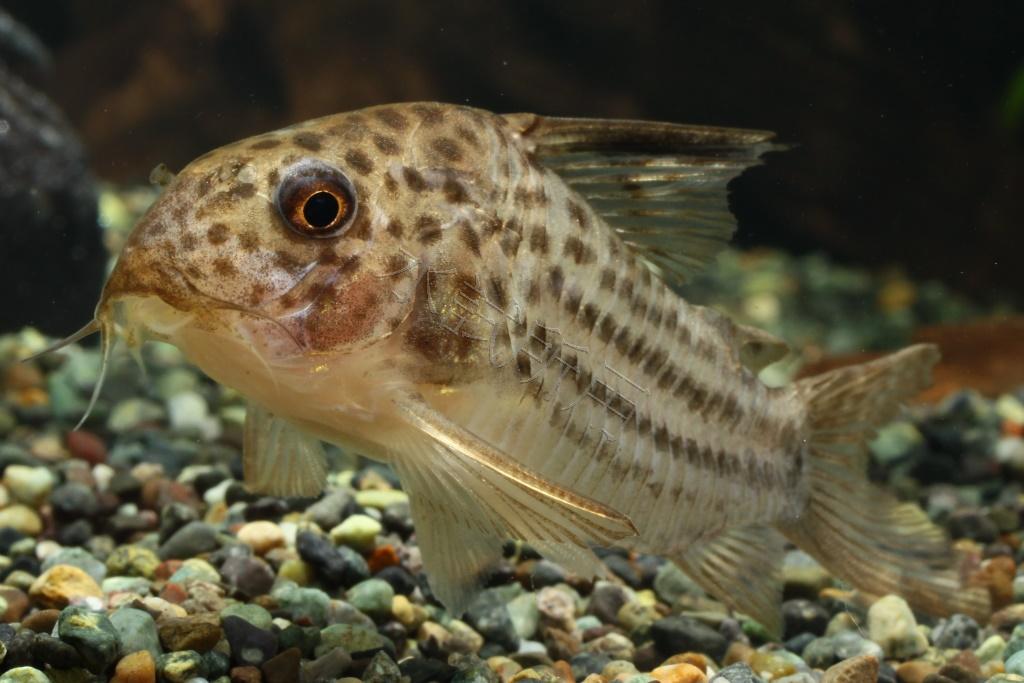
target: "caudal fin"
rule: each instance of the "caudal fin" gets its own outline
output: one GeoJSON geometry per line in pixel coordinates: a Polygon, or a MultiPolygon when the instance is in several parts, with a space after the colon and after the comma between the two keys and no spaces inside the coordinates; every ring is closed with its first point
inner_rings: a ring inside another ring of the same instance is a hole
{"type": "Polygon", "coordinates": [[[797,382],[794,389],[808,405],[808,469],[810,496],[805,514],[781,529],[793,542],[818,559],[828,570],[872,597],[895,592],[920,610],[940,616],[957,612],[984,619],[990,611],[990,596],[984,587],[966,585],[963,568],[943,531],[933,524],[918,506],[897,500],[866,481],[867,441],[875,428],[897,415],[903,401],[930,385],[932,368],[940,357],[933,345],[916,345],[867,364],[842,368],[797,382]]]}

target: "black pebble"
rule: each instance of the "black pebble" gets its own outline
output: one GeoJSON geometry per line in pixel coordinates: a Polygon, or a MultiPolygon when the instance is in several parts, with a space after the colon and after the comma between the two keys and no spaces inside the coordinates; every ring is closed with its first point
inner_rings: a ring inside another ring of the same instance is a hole
{"type": "Polygon", "coordinates": [[[55,518],[59,521],[93,517],[99,512],[99,503],[95,493],[87,485],[77,482],[69,482],[56,487],[51,493],[49,499],[55,518]]]}
{"type": "Polygon", "coordinates": [[[273,633],[259,628],[242,618],[230,615],[222,618],[222,627],[231,650],[231,659],[238,666],[258,666],[272,657],[277,653],[278,647],[277,639],[273,633]]]}
{"type": "Polygon", "coordinates": [[[782,606],[782,612],[784,624],[784,639],[792,638],[803,633],[810,633],[814,635],[822,635],[827,627],[830,617],[829,613],[820,605],[811,601],[802,599],[786,600],[782,606]]]}
{"type": "Polygon", "coordinates": [[[379,571],[374,577],[385,581],[390,584],[396,593],[407,596],[411,594],[415,589],[417,585],[415,577],[401,566],[389,566],[379,571]]]}
{"type": "Polygon", "coordinates": [[[582,652],[572,657],[570,661],[573,677],[578,681],[583,679],[592,674],[600,674],[604,667],[610,663],[611,657],[605,654],[582,652]]]}
{"type": "Polygon", "coordinates": [[[817,637],[811,633],[804,632],[787,639],[784,644],[785,649],[795,654],[800,655],[809,643],[817,637]]]}
{"type": "Polygon", "coordinates": [[[435,659],[428,659],[420,657],[413,657],[403,661],[398,665],[402,675],[409,678],[410,683],[426,683],[430,681],[437,681],[441,683],[445,683],[451,679],[457,670],[445,662],[435,659]]]}
{"type": "Polygon", "coordinates": [[[83,518],[58,527],[55,538],[63,546],[68,547],[84,545],[94,534],[93,524],[83,518]]]}
{"type": "Polygon", "coordinates": [[[239,482],[235,482],[227,487],[225,494],[225,502],[229,507],[238,502],[243,502],[248,504],[260,499],[261,495],[250,492],[239,482]]]}
{"type": "Polygon", "coordinates": [[[654,622],[651,628],[651,635],[658,650],[666,657],[682,652],[692,651],[705,653],[720,662],[728,646],[727,640],[716,631],[694,619],[686,617],[667,617],[654,622]]]}
{"type": "Polygon", "coordinates": [[[48,665],[56,669],[63,670],[82,667],[83,663],[80,655],[73,646],[47,634],[37,634],[31,644],[31,652],[33,660],[39,665],[48,665]]]}
{"type": "Polygon", "coordinates": [[[630,562],[628,558],[615,554],[611,554],[603,559],[604,564],[617,576],[632,588],[639,589],[642,584],[641,578],[630,562]]]}
{"type": "Polygon", "coordinates": [[[0,527],[0,554],[6,555],[10,552],[10,547],[15,543],[23,539],[29,537],[24,534],[11,527],[0,527]]]}
{"type": "Polygon", "coordinates": [[[289,511],[289,506],[287,502],[279,498],[263,497],[246,506],[243,516],[246,521],[269,520],[271,521],[279,519],[289,511]]]}
{"type": "Polygon", "coordinates": [[[343,586],[347,588],[370,577],[369,569],[364,558],[353,550],[344,546],[335,547],[328,538],[312,532],[305,531],[299,533],[296,542],[296,546],[301,558],[312,566],[320,578],[330,587],[343,586]]]}
{"type": "Polygon", "coordinates": [[[165,542],[177,531],[190,522],[198,520],[198,512],[186,504],[177,502],[166,504],[160,512],[159,541],[161,544],[165,542]]]}
{"type": "Polygon", "coordinates": [[[200,498],[210,489],[219,484],[230,476],[221,470],[214,469],[205,471],[196,476],[193,482],[193,486],[200,498]]]}

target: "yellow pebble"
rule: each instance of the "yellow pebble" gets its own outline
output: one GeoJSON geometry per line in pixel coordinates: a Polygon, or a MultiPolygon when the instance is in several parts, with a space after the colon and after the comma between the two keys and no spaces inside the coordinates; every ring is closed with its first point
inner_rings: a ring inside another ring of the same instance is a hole
{"type": "Polygon", "coordinates": [[[661,683],[704,683],[707,679],[705,674],[700,669],[690,664],[682,663],[665,666],[661,666],[653,670],[650,675],[661,683]]]}

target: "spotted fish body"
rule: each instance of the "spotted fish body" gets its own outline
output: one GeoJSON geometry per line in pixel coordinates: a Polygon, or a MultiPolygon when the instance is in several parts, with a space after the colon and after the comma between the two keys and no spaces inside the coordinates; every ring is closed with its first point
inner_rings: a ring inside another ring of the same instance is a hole
{"type": "Polygon", "coordinates": [[[863,481],[863,440],[871,427],[892,416],[902,399],[926,384],[935,349],[915,346],[882,360],[772,390],[758,381],[755,371],[777,355],[778,342],[708,309],[686,303],[666,284],[709,261],[732,232],[724,185],[772,146],[766,133],[645,123],[496,115],[471,108],[423,103],[379,107],[320,119],[214,150],[183,169],[136,228],[106,286],[96,317],[105,333],[171,341],[211,376],[242,391],[251,401],[246,427],[246,482],[270,493],[314,495],[327,474],[316,438],[338,443],[394,465],[407,489],[423,556],[435,592],[450,608],[463,608],[500,555],[502,538],[520,538],[581,574],[600,571],[589,546],[617,544],[672,557],[705,588],[776,629],[780,555],[787,537],[867,593],[900,592],[931,611],[984,612],[988,598],[981,589],[961,590],[961,573],[943,537],[916,508],[898,504],[863,481]],[[294,212],[289,198],[311,183],[332,193],[330,232],[305,223],[319,221],[307,200],[294,212]]]}

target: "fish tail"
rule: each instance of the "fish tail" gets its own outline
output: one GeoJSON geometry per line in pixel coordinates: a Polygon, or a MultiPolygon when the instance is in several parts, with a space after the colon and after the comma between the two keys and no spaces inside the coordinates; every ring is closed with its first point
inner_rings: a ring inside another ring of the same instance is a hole
{"type": "Polygon", "coordinates": [[[967,560],[958,559],[944,531],[932,523],[918,505],[899,501],[871,484],[866,477],[868,453],[866,443],[875,428],[897,416],[903,402],[931,384],[931,370],[940,357],[934,345],[915,345],[872,362],[838,369],[796,382],[794,390],[807,406],[808,430],[806,455],[810,494],[807,506],[801,517],[780,527],[787,537],[835,574],[871,598],[893,593],[900,595],[918,610],[937,615],[963,613],[983,620],[991,610],[989,590],[967,580],[967,560]]]}

